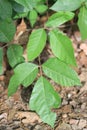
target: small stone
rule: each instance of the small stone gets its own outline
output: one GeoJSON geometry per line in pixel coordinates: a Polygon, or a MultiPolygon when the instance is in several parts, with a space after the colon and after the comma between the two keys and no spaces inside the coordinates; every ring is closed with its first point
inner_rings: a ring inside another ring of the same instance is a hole
{"type": "Polygon", "coordinates": [[[70,102],[70,106],[71,105],[74,107],[76,107],[77,104],[76,101],[74,101],[74,100],[70,102]]]}
{"type": "Polygon", "coordinates": [[[68,95],[69,100],[72,96],[72,94],[70,92],[68,95]]]}
{"type": "Polygon", "coordinates": [[[41,123],[42,122],[38,115],[36,113],[32,112],[17,112],[15,116],[16,116],[17,119],[22,119],[22,123],[25,125],[29,124],[27,123],[33,124],[34,123],[38,123],[36,122],[41,123]]]}
{"type": "Polygon", "coordinates": [[[76,125],[72,125],[72,130],[79,130],[78,126],[76,125]]]}
{"type": "Polygon", "coordinates": [[[78,127],[81,129],[82,129],[86,126],[87,122],[86,120],[82,119],[79,121],[78,127]]]}
{"type": "Polygon", "coordinates": [[[64,99],[63,98],[62,105],[67,105],[68,103],[68,101],[64,99]]]}
{"type": "Polygon", "coordinates": [[[64,122],[61,124],[59,124],[61,125],[57,127],[56,130],[72,130],[70,125],[64,122]]]}
{"type": "MultiPolygon", "coordinates": [[[[87,70],[82,70],[82,73],[79,75],[81,82],[85,82],[87,79],[87,70]]],[[[82,89],[84,86],[81,88],[82,89]]],[[[82,91],[81,90],[81,92],[82,92],[82,91]]]]}
{"type": "Polygon", "coordinates": [[[14,128],[12,128],[8,126],[7,125],[6,130],[12,130],[14,128]]]}
{"type": "Polygon", "coordinates": [[[41,130],[41,126],[39,125],[38,125],[34,128],[37,130],[41,130]]]}
{"type": "Polygon", "coordinates": [[[86,118],[87,118],[87,113],[82,113],[83,117],[86,118]]]}
{"type": "Polygon", "coordinates": [[[20,123],[20,121],[14,121],[15,126],[16,125],[19,125],[20,123]]]}
{"type": "Polygon", "coordinates": [[[62,116],[63,118],[67,118],[67,114],[63,114],[62,116]]]}
{"type": "Polygon", "coordinates": [[[6,124],[7,123],[7,119],[2,119],[0,122],[2,125],[3,123],[6,124]]]}
{"type": "Polygon", "coordinates": [[[85,110],[86,106],[86,103],[84,103],[81,105],[81,109],[84,110],[85,110]]]}
{"type": "Polygon", "coordinates": [[[6,130],[6,126],[0,126],[0,130],[6,130]]]}
{"type": "Polygon", "coordinates": [[[46,126],[37,125],[34,129],[35,130],[48,130],[46,126]]]}
{"type": "Polygon", "coordinates": [[[85,130],[87,130],[87,128],[82,129],[85,130]]]}
{"type": "Polygon", "coordinates": [[[4,113],[0,115],[0,120],[3,119],[7,119],[7,113],[4,113]]]}
{"type": "Polygon", "coordinates": [[[78,124],[79,120],[71,119],[70,120],[70,124],[73,125],[73,124],[76,125],[78,124]]]}

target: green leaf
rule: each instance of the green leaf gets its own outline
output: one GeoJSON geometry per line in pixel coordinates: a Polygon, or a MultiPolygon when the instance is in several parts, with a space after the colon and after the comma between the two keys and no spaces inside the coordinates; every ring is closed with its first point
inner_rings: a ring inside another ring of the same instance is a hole
{"type": "Polygon", "coordinates": [[[49,9],[51,9],[55,11],[73,11],[79,8],[81,5],[83,1],[81,0],[57,0],[55,4],[49,9]]]}
{"type": "Polygon", "coordinates": [[[15,0],[16,2],[22,5],[28,9],[29,11],[33,9],[36,5],[36,1],[34,0],[15,0]]]}
{"type": "Polygon", "coordinates": [[[35,1],[39,4],[40,3],[41,4],[46,3],[46,0],[37,0],[35,1]]]}
{"type": "Polygon", "coordinates": [[[56,114],[52,112],[51,111],[52,108],[57,108],[59,107],[61,103],[61,99],[57,92],[54,91],[53,87],[44,77],[40,77],[36,83],[35,85],[31,96],[29,105],[31,110],[34,110],[38,113],[42,120],[43,121],[46,123],[47,123],[53,127],[56,119],[56,114]]]}
{"type": "Polygon", "coordinates": [[[86,0],[85,5],[87,9],[87,0],[86,0]]]}
{"type": "Polygon", "coordinates": [[[60,60],[56,58],[50,58],[47,62],[43,64],[43,70],[46,75],[57,83],[58,83],[62,86],[68,86],[81,85],[80,81],[76,72],[60,60]]]}
{"type": "Polygon", "coordinates": [[[48,8],[46,5],[37,5],[35,8],[38,13],[42,14],[46,12],[48,8]]]}
{"type": "Polygon", "coordinates": [[[30,21],[31,27],[33,27],[37,20],[38,16],[37,12],[35,10],[31,10],[33,11],[30,11],[29,15],[29,19],[30,21]]]}
{"type": "MultiPolygon", "coordinates": [[[[9,1],[7,0],[0,0],[0,18],[2,19],[6,19],[11,17],[12,13],[12,7],[9,1]]],[[[0,24],[0,26],[1,26],[1,25],[0,24]]]]}
{"type": "Polygon", "coordinates": [[[24,62],[24,59],[22,55],[23,55],[23,47],[19,45],[15,44],[13,44],[9,46],[7,51],[7,55],[9,63],[11,66],[12,67],[14,67],[20,63],[24,62]]]}
{"type": "Polygon", "coordinates": [[[49,33],[50,38],[50,42],[52,51],[56,57],[57,57],[64,62],[70,65],[75,66],[76,66],[76,61],[74,56],[74,52],[71,40],[65,35],[61,32],[55,29],[55,30],[50,31],[50,35],[49,33]]]}
{"type": "Polygon", "coordinates": [[[34,31],[33,31],[30,36],[29,38],[28,47],[27,45],[27,50],[28,60],[31,61],[35,59],[35,58],[39,56],[39,55],[42,51],[45,46],[46,42],[46,36],[47,38],[46,33],[44,29],[38,29],[34,31]]]}
{"type": "Polygon", "coordinates": [[[3,72],[3,50],[4,49],[0,48],[0,76],[3,72]]]}
{"type": "Polygon", "coordinates": [[[64,12],[60,11],[62,12],[55,13],[50,17],[46,23],[46,26],[49,27],[57,27],[66,22],[70,20],[74,17],[74,13],[70,12],[64,12]]]}
{"type": "Polygon", "coordinates": [[[79,17],[78,21],[78,25],[81,33],[81,36],[83,40],[87,39],[87,9],[84,5],[81,9],[80,7],[80,11],[78,17],[79,17]]]}
{"type": "Polygon", "coordinates": [[[25,13],[29,11],[27,8],[20,4],[14,1],[11,1],[12,7],[13,8],[15,12],[20,13],[25,13]]]}
{"type": "Polygon", "coordinates": [[[0,42],[6,42],[6,43],[11,41],[13,39],[16,29],[13,22],[11,20],[7,21],[5,20],[1,20],[0,23],[0,42]]]}
{"type": "Polygon", "coordinates": [[[21,63],[23,64],[19,64],[14,70],[14,75],[11,77],[8,88],[8,96],[11,96],[13,94],[17,91],[18,87],[20,84],[25,85],[25,87],[29,86],[31,83],[32,85],[32,83],[36,77],[38,72],[38,66],[34,65],[36,64],[28,63],[21,63]]]}
{"type": "Polygon", "coordinates": [[[13,17],[15,19],[27,17],[28,13],[29,12],[24,12],[22,13],[15,13],[13,17]]]}

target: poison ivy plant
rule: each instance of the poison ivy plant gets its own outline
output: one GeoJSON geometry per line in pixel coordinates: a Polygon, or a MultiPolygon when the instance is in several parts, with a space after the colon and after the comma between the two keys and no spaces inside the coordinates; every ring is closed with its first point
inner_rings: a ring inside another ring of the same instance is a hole
{"type": "Polygon", "coordinates": [[[54,127],[54,125],[56,118],[56,113],[52,113],[52,109],[60,107],[61,103],[61,98],[59,94],[54,90],[54,86],[51,85],[50,80],[50,79],[59,84],[66,87],[75,85],[80,86],[81,84],[77,74],[72,67],[73,67],[77,66],[76,61],[74,54],[74,50],[72,44],[72,42],[69,37],[60,30],[60,29],[64,23],[65,26],[67,21],[68,22],[72,23],[74,17],[76,17],[75,12],[75,10],[78,14],[78,20],[77,24],[81,33],[82,39],[87,39],[87,0],[55,0],[51,1],[43,0],[13,0],[15,1],[9,0],[0,0],[0,56],[0,75],[3,74],[3,48],[6,47],[6,52],[9,64],[13,70],[13,74],[9,82],[8,89],[8,96],[12,96],[17,90],[19,86],[27,87],[31,87],[31,84],[34,84],[29,104],[30,109],[37,112],[37,114],[41,117],[42,121],[48,124],[52,127],[54,127]],[[23,18],[28,20],[29,27],[27,31],[29,31],[29,39],[27,45],[24,45],[27,51],[27,60],[26,62],[23,56],[24,51],[22,45],[17,43],[13,45],[14,37],[16,30],[14,19],[15,20],[21,18],[23,18]],[[41,60],[42,53],[47,43],[48,47],[49,46],[50,50],[53,54],[53,58],[49,58],[42,64],[41,60]],[[38,22],[38,18],[42,17],[44,18],[43,16],[47,17],[47,21],[42,23],[38,22]]]}
{"type": "Polygon", "coordinates": [[[80,30],[81,34],[83,40],[87,39],[87,34],[86,36],[87,30],[87,14],[86,16],[87,12],[87,0],[73,0],[75,1],[68,0],[64,1],[66,0],[60,0],[62,1],[57,0],[55,4],[49,9],[51,9],[55,11],[74,11],[79,8],[80,8],[80,11],[78,15],[78,26],[80,30]]]}
{"type": "Polygon", "coordinates": [[[12,1],[12,4],[14,9],[17,13],[16,15],[14,12],[14,19],[16,19],[22,17],[22,18],[25,17],[30,21],[30,24],[32,28],[36,22],[38,17],[38,13],[41,14],[45,13],[47,11],[48,7],[45,3],[45,0],[23,0],[25,1],[21,0],[14,0],[16,1],[12,1]]]}

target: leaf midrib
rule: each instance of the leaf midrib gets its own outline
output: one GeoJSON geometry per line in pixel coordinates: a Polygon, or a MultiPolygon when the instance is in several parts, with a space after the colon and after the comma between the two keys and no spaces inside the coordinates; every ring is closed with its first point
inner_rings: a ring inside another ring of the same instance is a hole
{"type": "MultiPolygon", "coordinates": [[[[63,18],[63,16],[62,16],[55,18],[53,19],[54,18],[49,19],[49,21],[50,19],[49,24],[52,24],[55,20],[56,18],[56,21],[57,21],[62,18],[63,18]]],[[[63,22],[67,20],[67,19],[66,16],[68,15],[65,15],[64,18],[66,18],[66,20],[63,21],[63,22]]],[[[62,23],[57,25],[60,26],[62,24],[64,23],[62,23]]],[[[49,27],[48,23],[47,24],[49,27]]],[[[60,23],[60,22],[59,21],[59,23],[60,23]]]]}
{"type": "MultiPolygon", "coordinates": [[[[62,48],[64,48],[66,54],[67,54],[68,57],[67,57],[67,62],[69,63],[68,61],[70,61],[72,64],[74,59],[72,60],[73,55],[71,55],[72,53],[70,53],[70,55],[68,54],[68,51],[66,46],[63,46],[63,44],[62,45],[60,39],[58,40],[55,34],[55,33],[53,33],[54,36],[60,45],[60,46],[62,46],[62,48]],[[69,59],[68,58],[69,57],[69,59]],[[70,55],[71,55],[71,56],[70,55]]],[[[75,61],[74,61],[74,64],[75,64],[75,61]]],[[[72,50],[71,51],[72,52],[72,50]]],[[[61,35],[62,35],[62,34],[61,35]]],[[[70,41],[71,42],[71,41],[70,41]]],[[[71,44],[71,43],[70,44],[71,44]]]]}
{"type": "MultiPolygon", "coordinates": [[[[48,113],[52,112],[49,110],[51,109],[49,105],[49,103],[46,97],[46,94],[44,85],[44,81],[43,80],[45,79],[42,79],[43,87],[44,94],[45,96],[44,97],[46,106],[49,106],[47,108],[49,109],[48,113]]],[[[48,116],[50,115],[49,113],[48,116]]]]}
{"type": "MultiPolygon", "coordinates": [[[[58,75],[58,73],[55,71],[45,66],[43,66],[49,70],[52,70],[50,71],[57,74],[55,75],[58,75]]],[[[70,79],[75,82],[75,80],[78,84],[77,80],[73,79],[72,79],[68,76],[67,75],[68,79],[70,79]]],[[[59,75],[66,77],[65,78],[67,77],[61,73],[60,72],[59,75]]],[[[74,77],[74,76],[73,75],[73,77],[74,77]]]]}

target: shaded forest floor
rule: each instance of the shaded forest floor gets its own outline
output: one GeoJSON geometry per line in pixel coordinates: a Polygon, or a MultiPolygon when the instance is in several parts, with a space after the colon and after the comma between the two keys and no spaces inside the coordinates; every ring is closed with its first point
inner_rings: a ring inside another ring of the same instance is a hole
{"type": "MultiPolygon", "coordinates": [[[[61,87],[54,83],[55,82],[50,81],[55,86],[55,90],[61,95],[62,101],[61,107],[58,109],[52,110],[55,111],[57,114],[57,118],[56,120],[54,129],[53,129],[49,126],[48,125],[43,123],[37,114],[29,110],[28,102],[31,92],[31,91],[30,87],[26,88],[27,89],[19,88],[16,94],[9,98],[7,96],[7,88],[8,82],[12,72],[12,71],[4,62],[5,75],[0,76],[0,130],[87,130],[87,41],[81,41],[81,37],[79,31],[76,31],[78,30],[72,32],[72,30],[70,27],[67,32],[66,32],[69,36],[73,43],[73,45],[78,66],[78,67],[74,69],[76,70],[80,78],[82,85],[82,87],[76,86],[68,88],[61,87]]],[[[23,46],[27,42],[29,31],[26,31],[26,27],[24,23],[21,23],[17,28],[17,30],[16,35],[14,39],[14,43],[21,43],[23,46]]],[[[45,49],[42,56],[43,60],[46,58],[46,54],[45,52],[46,50],[45,49]]],[[[49,51],[50,49],[48,44],[47,49],[49,53],[49,51]]],[[[26,49],[24,55],[26,59],[26,49]]]]}

